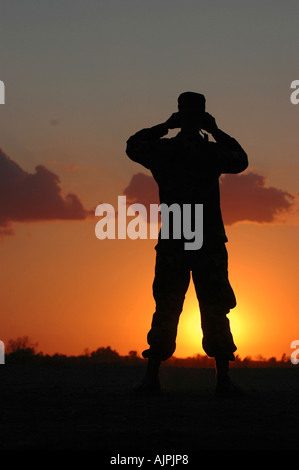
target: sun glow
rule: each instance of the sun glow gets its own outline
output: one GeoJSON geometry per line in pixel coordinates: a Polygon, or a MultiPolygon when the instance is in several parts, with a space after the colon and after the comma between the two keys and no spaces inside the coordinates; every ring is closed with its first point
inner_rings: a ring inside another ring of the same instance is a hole
{"type": "MultiPolygon", "coordinates": [[[[202,336],[200,312],[197,300],[195,293],[192,295],[187,297],[185,306],[180,318],[177,337],[177,347],[175,352],[175,356],[180,357],[193,356],[197,354],[205,354],[202,347],[202,336]]],[[[248,350],[252,341],[252,336],[254,332],[254,323],[250,319],[251,317],[249,308],[237,306],[235,309],[231,310],[228,316],[230,323],[231,330],[235,343],[238,348],[236,354],[243,356],[244,354],[243,350],[248,350]]]]}
{"type": "Polygon", "coordinates": [[[181,357],[192,356],[196,354],[204,354],[202,347],[202,333],[201,326],[200,313],[198,303],[196,297],[195,292],[192,292],[191,295],[188,294],[180,320],[178,329],[177,342],[177,346],[175,354],[177,357],[181,357]]]}

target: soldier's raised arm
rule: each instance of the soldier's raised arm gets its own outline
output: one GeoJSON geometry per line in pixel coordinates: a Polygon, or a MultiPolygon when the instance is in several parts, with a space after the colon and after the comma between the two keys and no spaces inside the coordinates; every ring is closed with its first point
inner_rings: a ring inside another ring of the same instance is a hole
{"type": "Polygon", "coordinates": [[[163,149],[161,145],[161,138],[167,134],[169,129],[173,129],[179,127],[179,117],[178,113],[173,113],[165,122],[154,126],[150,128],[146,128],[139,131],[128,139],[126,149],[126,153],[130,159],[141,164],[147,168],[150,168],[151,164],[158,158],[163,157],[162,153],[163,149]]]}
{"type": "Polygon", "coordinates": [[[237,140],[227,134],[223,131],[219,129],[213,116],[207,113],[206,114],[203,127],[207,132],[211,133],[216,142],[216,143],[213,149],[214,151],[213,163],[219,172],[220,173],[239,173],[244,171],[248,166],[248,158],[246,153],[237,140]]]}

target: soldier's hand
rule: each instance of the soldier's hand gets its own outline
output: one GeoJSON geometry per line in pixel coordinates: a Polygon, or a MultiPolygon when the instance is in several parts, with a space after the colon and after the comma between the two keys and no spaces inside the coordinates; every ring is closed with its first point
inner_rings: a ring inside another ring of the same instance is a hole
{"type": "Polygon", "coordinates": [[[212,134],[216,131],[217,131],[218,127],[216,123],[215,119],[213,116],[206,112],[203,120],[202,129],[212,134]]]}
{"type": "Polygon", "coordinates": [[[174,112],[170,117],[165,123],[167,125],[168,129],[172,129],[179,128],[181,127],[180,118],[179,112],[174,112]]]}

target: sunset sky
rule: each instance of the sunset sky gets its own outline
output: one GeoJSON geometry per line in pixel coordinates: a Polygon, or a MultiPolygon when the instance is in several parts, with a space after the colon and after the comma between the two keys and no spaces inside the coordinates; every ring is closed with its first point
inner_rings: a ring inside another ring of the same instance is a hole
{"type": "MultiPolygon", "coordinates": [[[[154,310],[152,291],[155,257],[155,240],[98,240],[95,235],[95,207],[102,202],[116,205],[118,195],[127,195],[128,201],[156,202],[156,188],[149,171],[131,160],[125,155],[126,139],[136,131],[165,121],[177,108],[177,95],[188,90],[203,93],[207,101],[207,111],[214,115],[220,128],[238,140],[248,154],[249,167],[243,174],[222,176],[221,189],[224,220],[228,237],[229,275],[238,303],[229,316],[239,356],[272,356],[291,355],[290,343],[299,338],[298,303],[299,218],[298,213],[298,124],[299,106],[290,102],[290,83],[298,78],[299,3],[295,0],[275,1],[125,0],[37,0],[1,2],[0,29],[0,79],[5,83],[5,104],[0,106],[0,209],[1,295],[0,341],[27,335],[45,353],[81,354],[87,347],[90,351],[108,345],[122,354],[146,348],[146,337],[154,310]]],[[[191,282],[180,321],[175,356],[180,357],[202,354],[199,310],[194,288],[191,282]]]]}

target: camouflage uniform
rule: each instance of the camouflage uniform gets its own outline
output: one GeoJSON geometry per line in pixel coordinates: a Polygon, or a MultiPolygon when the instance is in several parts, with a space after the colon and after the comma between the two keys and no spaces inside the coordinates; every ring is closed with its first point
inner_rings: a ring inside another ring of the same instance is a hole
{"type": "Polygon", "coordinates": [[[191,137],[181,132],[174,138],[161,138],[169,131],[163,123],[152,128],[140,131],[128,139],[126,152],[131,159],[150,169],[159,187],[160,203],[177,204],[203,204],[203,245],[200,250],[192,251],[184,250],[184,238],[180,239],[161,239],[160,234],[156,250],[155,276],[153,284],[153,293],[156,304],[156,310],[153,316],[151,328],[147,337],[150,348],[142,353],[144,357],[155,357],[161,360],[166,360],[175,352],[177,328],[186,292],[189,285],[191,271],[200,308],[203,337],[203,348],[209,357],[227,357],[233,360],[233,354],[236,349],[232,336],[227,315],[236,305],[236,299],[228,278],[228,265],[226,245],[227,240],[220,210],[219,178],[222,173],[238,173],[244,170],[248,164],[247,155],[237,141],[220,130],[217,131],[216,142],[208,142],[199,135],[191,137]]]}
{"type": "Polygon", "coordinates": [[[208,356],[213,357],[223,355],[231,357],[236,348],[230,330],[229,321],[226,315],[236,304],[235,296],[228,279],[227,266],[227,253],[226,248],[223,243],[213,250],[209,250],[204,247],[196,252],[179,251],[170,253],[156,247],[157,253],[156,257],[155,276],[153,284],[153,293],[156,304],[156,310],[153,316],[152,325],[148,335],[148,342],[151,348],[143,353],[146,358],[150,353],[164,360],[168,359],[175,351],[176,343],[175,343],[179,318],[183,307],[184,298],[189,285],[191,272],[201,312],[201,323],[203,334],[203,348],[208,356]]]}

